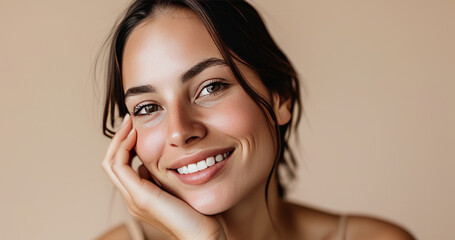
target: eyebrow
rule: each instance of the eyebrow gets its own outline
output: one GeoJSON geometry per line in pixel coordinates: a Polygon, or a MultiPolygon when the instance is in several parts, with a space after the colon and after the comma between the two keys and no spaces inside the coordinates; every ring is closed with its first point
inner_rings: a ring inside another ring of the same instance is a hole
{"type": "Polygon", "coordinates": [[[227,63],[223,60],[218,58],[209,58],[198,63],[185,72],[181,77],[181,82],[184,83],[190,79],[194,78],[196,76],[206,69],[210,67],[221,65],[226,65],[227,67],[227,63]]]}
{"type": "MultiPolygon", "coordinates": [[[[183,74],[181,75],[180,79],[181,83],[184,83],[193,78],[202,72],[206,69],[210,67],[216,66],[223,65],[227,66],[227,64],[223,59],[215,58],[210,58],[201,61],[192,67],[183,74]]],[[[144,85],[130,88],[125,92],[125,98],[146,93],[152,93],[156,92],[156,89],[152,86],[148,84],[144,85]]]]}
{"type": "Polygon", "coordinates": [[[125,98],[132,96],[138,95],[146,93],[151,93],[156,92],[155,88],[153,86],[146,84],[148,85],[145,85],[134,87],[128,89],[125,94],[125,98]]]}

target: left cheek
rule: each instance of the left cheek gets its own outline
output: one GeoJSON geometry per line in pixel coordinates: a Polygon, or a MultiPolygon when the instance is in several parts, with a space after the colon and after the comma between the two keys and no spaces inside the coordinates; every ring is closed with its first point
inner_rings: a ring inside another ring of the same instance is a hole
{"type": "Polygon", "coordinates": [[[257,132],[258,125],[259,126],[266,123],[263,112],[259,108],[252,100],[242,101],[236,99],[229,102],[229,104],[224,104],[218,107],[221,110],[216,110],[217,114],[214,114],[208,117],[208,121],[211,126],[216,126],[216,128],[224,133],[236,138],[248,138],[255,135],[257,132]]]}
{"type": "Polygon", "coordinates": [[[143,127],[145,128],[138,128],[137,131],[138,134],[136,147],[135,149],[138,156],[142,162],[146,165],[149,170],[152,170],[154,165],[155,165],[164,146],[164,134],[162,131],[158,131],[143,127]]]}
{"type": "MultiPolygon", "coordinates": [[[[227,135],[237,140],[241,145],[243,153],[248,155],[248,158],[255,157],[261,159],[267,158],[273,154],[275,149],[273,141],[273,137],[268,120],[265,114],[256,103],[247,96],[240,97],[231,99],[221,106],[220,105],[218,110],[211,112],[215,112],[218,114],[213,114],[207,118],[210,125],[222,133],[222,135],[227,135]],[[247,154],[251,153],[252,155],[247,154]]],[[[260,164],[258,160],[252,164],[260,164]]]]}

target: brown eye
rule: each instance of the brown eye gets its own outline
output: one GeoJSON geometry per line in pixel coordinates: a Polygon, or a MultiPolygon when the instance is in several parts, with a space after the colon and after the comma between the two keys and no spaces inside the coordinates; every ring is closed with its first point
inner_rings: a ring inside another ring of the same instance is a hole
{"type": "Polygon", "coordinates": [[[156,104],[143,104],[135,107],[134,114],[135,116],[148,115],[154,114],[154,113],[163,109],[162,107],[156,104]]]}
{"type": "Polygon", "coordinates": [[[199,97],[202,97],[208,95],[217,93],[217,92],[222,90],[229,86],[227,85],[229,84],[224,83],[220,81],[213,81],[213,82],[204,87],[199,95],[199,97]]]}

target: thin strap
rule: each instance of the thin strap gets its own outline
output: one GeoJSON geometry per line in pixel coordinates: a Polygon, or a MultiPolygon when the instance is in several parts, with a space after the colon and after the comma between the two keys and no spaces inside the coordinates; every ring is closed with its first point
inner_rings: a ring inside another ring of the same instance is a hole
{"type": "Polygon", "coordinates": [[[346,234],[347,220],[348,216],[343,214],[340,218],[337,233],[337,240],[345,240],[346,234]]]}
{"type": "Polygon", "coordinates": [[[130,235],[132,240],[144,240],[144,233],[140,224],[137,220],[132,217],[130,217],[127,222],[126,224],[130,235]]]}

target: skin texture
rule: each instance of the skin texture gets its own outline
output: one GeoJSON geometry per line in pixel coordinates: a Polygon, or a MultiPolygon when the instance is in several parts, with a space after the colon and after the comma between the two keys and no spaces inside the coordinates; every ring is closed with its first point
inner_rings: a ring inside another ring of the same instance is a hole
{"type": "MultiPolygon", "coordinates": [[[[156,93],[147,93],[128,97],[125,101],[133,120],[133,125],[137,132],[137,143],[135,149],[140,159],[152,174],[160,186],[182,199],[203,214],[214,214],[222,212],[230,208],[265,181],[273,164],[275,149],[274,137],[267,118],[262,111],[237,82],[227,66],[211,66],[198,75],[182,84],[180,77],[184,72],[201,61],[212,58],[222,59],[215,45],[201,23],[194,17],[182,17],[167,14],[158,16],[135,29],[128,40],[124,51],[124,89],[144,85],[151,85],[156,89],[156,93]],[[180,181],[173,171],[169,170],[170,166],[180,158],[206,150],[231,148],[235,149],[222,171],[216,178],[200,186],[187,185],[180,181]],[[134,116],[134,108],[139,104],[148,102],[158,105],[161,109],[148,115],[134,116]],[[213,79],[220,79],[229,86],[209,94],[204,88],[213,79]]],[[[248,68],[241,66],[241,70],[248,81],[261,95],[271,97],[256,75],[248,68]]]]}
{"type": "MultiPolygon", "coordinates": [[[[147,238],[156,238],[156,229],[175,239],[335,239],[339,216],[282,201],[276,191],[276,179],[272,178],[269,188],[269,213],[265,200],[266,179],[272,167],[276,149],[274,131],[269,118],[236,81],[228,67],[219,64],[211,66],[185,81],[181,81],[182,75],[198,63],[207,59],[222,59],[207,31],[194,14],[186,10],[175,10],[158,13],[134,29],[126,43],[122,65],[124,91],[143,85],[149,90],[129,95],[125,102],[131,117],[127,115],[121,128],[114,137],[102,162],[103,168],[124,197],[131,213],[141,221],[147,238]],[[232,153],[220,171],[205,183],[192,185],[183,183],[171,167],[181,158],[212,149],[233,149],[232,153]],[[130,166],[133,149],[143,163],[138,175],[130,166]],[[213,83],[214,79],[222,83],[213,83]]],[[[243,65],[237,64],[248,83],[271,103],[280,125],[287,123],[291,118],[288,102],[280,102],[280,97],[264,87],[254,71],[243,65]]],[[[378,224],[379,221],[353,217],[347,233],[348,239],[365,239],[369,236],[379,236],[375,228],[385,232],[391,229],[401,229],[387,223],[378,224]]],[[[118,227],[115,233],[99,238],[108,239],[125,233],[125,227],[118,227]]],[[[412,239],[404,237],[395,238],[391,232],[386,239],[412,239]]]]}

